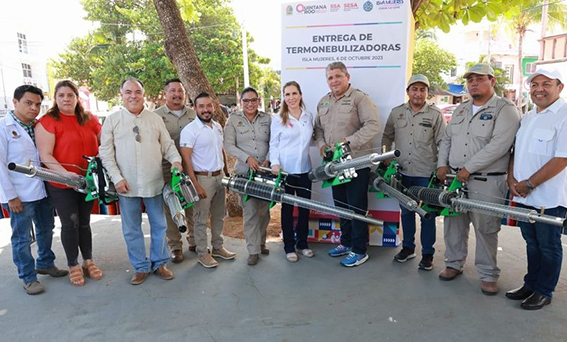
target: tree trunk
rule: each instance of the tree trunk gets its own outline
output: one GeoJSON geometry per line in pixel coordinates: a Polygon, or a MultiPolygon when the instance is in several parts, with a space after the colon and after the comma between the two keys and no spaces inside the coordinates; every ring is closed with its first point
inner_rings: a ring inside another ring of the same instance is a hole
{"type": "Polygon", "coordinates": [[[166,54],[177,69],[179,77],[184,85],[191,99],[194,99],[200,92],[206,92],[210,94],[213,99],[216,110],[213,117],[215,121],[219,122],[223,127],[226,121],[226,117],[220,108],[220,104],[213,89],[205,75],[196,56],[193,44],[190,42],[185,25],[181,17],[180,12],[175,0],[154,0],[154,4],[166,39],[164,45],[166,54]]]}
{"type": "Polygon", "coordinates": [[[525,34],[525,28],[520,28],[519,31],[518,54],[518,58],[519,80],[519,85],[518,100],[517,104],[520,109],[520,113],[523,115],[524,114],[523,109],[522,103],[523,101],[523,91],[524,87],[523,82],[523,72],[522,68],[523,50],[523,42],[525,34]]]}
{"type": "MultiPolygon", "coordinates": [[[[166,38],[164,45],[166,54],[177,69],[179,77],[184,85],[190,98],[193,99],[201,92],[206,92],[210,94],[213,100],[216,110],[213,116],[214,120],[218,122],[224,127],[226,121],[226,117],[220,107],[219,101],[214,91],[201,67],[196,55],[194,48],[188,36],[185,25],[181,17],[180,12],[175,0],[154,0],[154,4],[162,27],[166,38]]],[[[238,195],[229,191],[227,198],[227,208],[229,216],[242,216],[242,210],[238,203],[238,195]]],[[[228,157],[228,164],[229,170],[233,170],[234,164],[234,158],[228,157]]]]}

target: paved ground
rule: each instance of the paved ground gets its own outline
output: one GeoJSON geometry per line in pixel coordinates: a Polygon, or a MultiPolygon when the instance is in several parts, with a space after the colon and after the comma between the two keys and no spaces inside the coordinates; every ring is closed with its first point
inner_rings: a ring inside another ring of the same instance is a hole
{"type": "MultiPolygon", "coordinates": [[[[504,298],[504,291],[521,285],[526,263],[524,243],[517,228],[505,227],[500,236],[499,264],[502,269],[500,283],[501,293],[494,297],[485,296],[480,292],[478,279],[471,258],[467,264],[464,275],[451,282],[440,282],[436,275],[442,268],[443,239],[438,242],[434,270],[430,272],[417,271],[418,258],[403,264],[392,262],[396,249],[373,247],[369,249],[370,260],[362,266],[352,269],[341,267],[336,260],[325,255],[329,245],[311,244],[317,256],[312,259],[301,258],[297,264],[286,262],[281,242],[268,243],[272,253],[254,267],[247,266],[244,240],[227,239],[226,246],[239,254],[235,261],[222,261],[217,269],[207,270],[196,263],[196,255],[185,250],[186,262],[171,266],[177,278],[166,282],[153,274],[142,286],[129,285],[131,274],[118,217],[93,217],[93,227],[95,260],[105,273],[103,280],[96,282],[88,280],[83,288],[72,287],[67,278],[39,277],[48,292],[38,296],[29,296],[24,293],[11,258],[9,221],[0,219],[0,341],[289,341],[566,341],[567,329],[564,322],[567,315],[567,262],[563,266],[563,274],[552,304],[538,312],[528,312],[519,308],[519,303],[504,298]]],[[[65,260],[57,229],[54,244],[58,266],[65,266],[65,260]]],[[[438,223],[438,237],[443,236],[438,223]]]]}

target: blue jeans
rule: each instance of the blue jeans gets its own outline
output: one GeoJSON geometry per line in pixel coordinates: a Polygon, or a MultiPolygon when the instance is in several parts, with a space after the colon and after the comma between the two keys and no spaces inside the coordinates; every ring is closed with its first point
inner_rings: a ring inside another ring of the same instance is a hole
{"type": "MultiPolygon", "coordinates": [[[[561,237],[562,227],[539,223],[535,223],[519,222],[522,235],[526,242],[527,256],[527,273],[524,278],[524,285],[532,291],[545,296],[551,298],[559,279],[563,256],[563,251],[561,237]]],[[[560,217],[565,217],[567,209],[559,206],[551,209],[546,209],[545,214],[560,217]]],[[[518,207],[532,209],[538,211],[540,209],[518,204],[518,207]]]]}
{"type": "Polygon", "coordinates": [[[13,260],[18,270],[18,276],[25,284],[37,280],[37,274],[34,268],[43,269],[54,267],[55,256],[51,249],[54,224],[54,208],[47,197],[41,200],[30,202],[23,202],[24,211],[20,213],[15,213],[10,210],[7,204],[2,205],[9,211],[12,233],[11,239],[13,260]],[[35,262],[31,252],[32,234],[32,221],[35,225],[35,232],[38,251],[38,258],[35,262]]]}
{"type": "MultiPolygon", "coordinates": [[[[415,250],[415,235],[416,231],[415,212],[408,210],[401,206],[401,217],[403,233],[403,247],[408,249],[415,250]]],[[[431,255],[435,253],[433,246],[436,240],[436,233],[435,216],[433,215],[428,221],[421,217],[421,232],[420,234],[422,246],[422,255],[431,254],[431,255]]],[[[427,187],[430,179],[429,177],[415,177],[403,175],[402,180],[402,184],[404,188],[408,188],[412,186],[418,186],[427,187]]]]}
{"type": "MultiPolygon", "coordinates": [[[[351,182],[332,187],[333,198],[336,206],[352,210],[361,215],[365,215],[368,207],[368,189],[370,168],[357,170],[358,177],[352,179],[351,182]]],[[[368,223],[355,220],[349,220],[340,218],[341,236],[341,244],[346,247],[352,247],[352,252],[360,254],[365,254],[368,240],[368,223]]]]}
{"type": "Polygon", "coordinates": [[[169,260],[167,245],[165,236],[166,232],[166,221],[163,209],[164,204],[162,194],[157,196],[148,198],[136,197],[125,197],[119,195],[120,213],[122,221],[122,228],[124,237],[127,247],[129,259],[136,273],[149,272],[156,269],[160,266],[166,264],[169,260]],[[143,201],[149,218],[151,239],[150,248],[150,256],[149,261],[146,255],[146,251],[142,226],[142,209],[141,211],[142,199],[143,201]]]}

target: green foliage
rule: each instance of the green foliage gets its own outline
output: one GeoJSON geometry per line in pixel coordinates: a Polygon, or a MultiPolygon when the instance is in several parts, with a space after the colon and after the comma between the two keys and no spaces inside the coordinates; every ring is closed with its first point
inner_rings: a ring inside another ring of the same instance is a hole
{"type": "MultiPolygon", "coordinates": [[[[153,100],[159,97],[166,79],[178,76],[175,68],[165,54],[163,32],[152,0],[81,0],[87,14],[86,19],[100,22],[100,27],[84,37],[74,39],[69,45],[66,51],[59,55],[59,59],[53,62],[56,78],[69,78],[82,85],[88,85],[99,100],[110,100],[117,97],[121,80],[129,76],[136,76],[144,82],[148,99],[153,100]]],[[[189,36],[195,47],[198,59],[213,89],[218,93],[238,92],[243,85],[242,48],[242,37],[240,27],[228,4],[228,0],[177,0],[182,17],[186,23],[189,36]]],[[[273,78],[259,65],[269,63],[269,59],[258,56],[250,47],[248,53],[251,84],[257,86],[264,83],[264,78],[273,78]]],[[[248,44],[254,40],[248,36],[248,44]]]]}
{"type": "Polygon", "coordinates": [[[456,24],[460,19],[465,26],[470,22],[479,23],[484,17],[491,21],[496,21],[499,16],[511,10],[518,8],[523,4],[535,1],[533,0],[411,0],[412,6],[420,5],[415,12],[416,27],[425,30],[434,28],[438,28],[446,33],[450,31],[450,26],[456,24]]]}
{"type": "Polygon", "coordinates": [[[449,73],[457,64],[455,56],[439,47],[439,46],[436,42],[426,39],[420,39],[416,41],[413,59],[413,74],[422,74],[428,77],[432,88],[436,87],[446,89],[447,85],[440,75],[449,73]]]}

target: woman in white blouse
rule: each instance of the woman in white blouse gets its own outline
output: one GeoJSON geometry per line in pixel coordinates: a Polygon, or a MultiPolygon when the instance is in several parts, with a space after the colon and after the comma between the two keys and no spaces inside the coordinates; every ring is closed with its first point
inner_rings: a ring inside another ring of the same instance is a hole
{"type": "MultiPolygon", "coordinates": [[[[285,187],[286,193],[293,194],[306,198],[310,198],[311,182],[307,175],[312,166],[309,155],[309,147],[312,140],[313,130],[313,118],[312,114],[304,110],[304,106],[301,89],[298,83],[294,81],[289,81],[283,87],[284,101],[280,112],[272,117],[271,128],[271,134],[269,150],[269,157],[272,167],[272,172],[276,174],[282,169],[290,174],[287,178],[285,187]]],[[[293,205],[282,204],[281,215],[281,220],[284,242],[284,248],[287,260],[294,263],[299,259],[296,251],[306,257],[313,257],[314,253],[308,246],[307,242],[309,213],[308,209],[298,208],[298,217],[296,229],[297,235],[297,242],[294,236],[294,230],[293,205]]]]}

